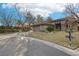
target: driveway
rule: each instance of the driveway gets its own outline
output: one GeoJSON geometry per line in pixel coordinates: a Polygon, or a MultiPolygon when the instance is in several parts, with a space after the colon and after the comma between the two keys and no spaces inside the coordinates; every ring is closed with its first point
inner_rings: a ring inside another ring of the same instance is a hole
{"type": "Polygon", "coordinates": [[[20,40],[16,37],[12,37],[10,38],[5,39],[1,40],[0,41],[0,56],[69,56],[69,54],[63,52],[55,48],[45,44],[42,42],[35,40],[27,41],[27,39],[20,40]]]}

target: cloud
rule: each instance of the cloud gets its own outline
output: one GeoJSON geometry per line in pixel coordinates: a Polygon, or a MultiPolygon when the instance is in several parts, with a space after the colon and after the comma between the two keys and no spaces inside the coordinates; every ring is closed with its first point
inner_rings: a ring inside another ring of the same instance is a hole
{"type": "Polygon", "coordinates": [[[8,4],[3,4],[2,7],[4,8],[9,7],[7,8],[12,8],[16,5],[17,8],[19,8],[19,11],[23,13],[26,13],[26,11],[30,11],[34,16],[40,15],[44,17],[48,17],[51,13],[58,12],[62,12],[66,9],[65,8],[63,5],[65,4],[52,3],[16,3],[18,4],[14,3],[6,3],[8,4]]]}
{"type": "Polygon", "coordinates": [[[58,12],[63,12],[65,10],[65,6],[64,8],[63,4],[59,4],[55,3],[51,4],[53,3],[27,3],[25,4],[21,3],[23,4],[19,4],[15,5],[19,8],[19,11],[25,13],[26,11],[26,10],[31,12],[34,16],[40,15],[44,17],[48,17],[51,13],[58,12]]]}

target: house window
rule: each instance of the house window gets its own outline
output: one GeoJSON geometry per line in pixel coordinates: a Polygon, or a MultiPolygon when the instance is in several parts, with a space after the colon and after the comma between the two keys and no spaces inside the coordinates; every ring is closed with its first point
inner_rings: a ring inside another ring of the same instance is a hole
{"type": "Polygon", "coordinates": [[[78,32],[79,30],[79,25],[77,28],[78,32]]]}
{"type": "Polygon", "coordinates": [[[68,27],[68,23],[66,26],[66,30],[68,27]]]}
{"type": "Polygon", "coordinates": [[[61,23],[57,23],[59,24],[55,24],[57,30],[61,30],[61,23]]]}

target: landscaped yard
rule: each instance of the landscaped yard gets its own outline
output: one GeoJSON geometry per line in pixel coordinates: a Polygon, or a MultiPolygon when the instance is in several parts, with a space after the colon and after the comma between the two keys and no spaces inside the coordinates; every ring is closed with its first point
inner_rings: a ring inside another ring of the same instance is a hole
{"type": "MultiPolygon", "coordinates": [[[[56,32],[49,33],[41,32],[33,32],[28,35],[35,38],[37,38],[48,41],[58,44],[63,46],[68,47],[69,43],[67,37],[66,39],[66,35],[69,34],[63,31],[58,31],[56,32]]],[[[79,46],[79,32],[75,32],[71,34],[75,37],[72,41],[72,46],[73,48],[72,49],[78,48],[79,46]]]]}

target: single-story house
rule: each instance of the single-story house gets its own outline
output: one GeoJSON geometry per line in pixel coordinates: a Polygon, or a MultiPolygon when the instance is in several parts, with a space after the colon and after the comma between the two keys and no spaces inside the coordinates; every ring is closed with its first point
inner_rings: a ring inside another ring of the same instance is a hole
{"type": "Polygon", "coordinates": [[[75,31],[79,31],[79,20],[74,18],[75,17],[67,16],[69,17],[61,18],[62,19],[52,20],[54,21],[50,24],[46,23],[39,24],[35,24],[32,26],[32,30],[35,31],[41,31],[45,29],[49,26],[54,26],[54,29],[57,30],[66,30],[71,28],[75,31]]]}
{"type": "Polygon", "coordinates": [[[31,26],[33,31],[42,31],[47,30],[45,29],[49,26],[53,26],[53,24],[43,23],[39,23],[41,24],[34,24],[31,26]]]}
{"type": "MultiPolygon", "coordinates": [[[[70,28],[70,27],[74,29],[72,30],[79,31],[79,20],[74,18],[74,17],[69,16],[67,17],[55,20],[54,19],[52,23],[48,23],[44,22],[46,23],[41,23],[33,24],[31,25],[31,29],[34,31],[41,31],[45,30],[48,26],[53,26],[55,30],[66,30],[70,28]]],[[[22,26],[20,25],[16,25],[20,27],[22,26]]],[[[27,24],[26,28],[28,26],[27,24]]]]}

